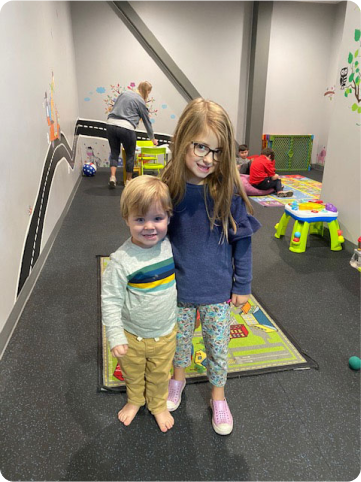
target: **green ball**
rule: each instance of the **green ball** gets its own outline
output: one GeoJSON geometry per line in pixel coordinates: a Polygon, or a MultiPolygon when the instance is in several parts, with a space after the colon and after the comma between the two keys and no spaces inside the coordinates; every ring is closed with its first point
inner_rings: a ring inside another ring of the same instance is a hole
{"type": "Polygon", "coordinates": [[[361,366],[361,360],[360,358],[356,356],[351,356],[349,360],[349,367],[354,370],[360,370],[361,366]]]}

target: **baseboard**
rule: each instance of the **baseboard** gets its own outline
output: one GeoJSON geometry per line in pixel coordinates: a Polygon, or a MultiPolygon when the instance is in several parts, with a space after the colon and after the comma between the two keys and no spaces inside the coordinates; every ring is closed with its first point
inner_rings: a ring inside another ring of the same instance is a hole
{"type": "Polygon", "coordinates": [[[311,169],[322,171],[324,171],[324,166],[319,164],[311,164],[311,169]]]}
{"type": "Polygon", "coordinates": [[[50,252],[53,244],[59,232],[64,219],[69,209],[74,197],[82,178],[81,174],[72,191],[60,217],[57,222],[34,266],[30,274],[26,280],[18,296],[11,312],[0,334],[0,361],[2,357],[14,331],[22,313],[30,296],[43,267],[50,252]]]}

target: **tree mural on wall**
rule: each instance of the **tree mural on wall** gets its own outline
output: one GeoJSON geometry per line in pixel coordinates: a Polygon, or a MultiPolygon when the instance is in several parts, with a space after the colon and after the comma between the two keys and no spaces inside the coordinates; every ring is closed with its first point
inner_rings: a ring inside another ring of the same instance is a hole
{"type": "Polygon", "coordinates": [[[342,89],[345,89],[344,94],[346,98],[350,96],[353,101],[355,96],[357,102],[354,102],[351,107],[352,111],[361,114],[361,105],[360,82],[360,65],[359,60],[361,57],[361,41],[360,43],[361,35],[361,30],[356,28],[354,35],[354,40],[358,43],[358,47],[353,53],[349,51],[348,60],[348,67],[343,68],[341,71],[340,81],[342,89]]]}

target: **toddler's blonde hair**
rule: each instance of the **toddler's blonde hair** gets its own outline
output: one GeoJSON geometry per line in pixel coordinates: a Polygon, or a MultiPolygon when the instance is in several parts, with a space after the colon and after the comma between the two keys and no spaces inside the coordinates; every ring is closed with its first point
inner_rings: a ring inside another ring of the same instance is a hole
{"type": "Polygon", "coordinates": [[[120,201],[121,215],[126,221],[131,213],[144,216],[149,210],[151,205],[155,202],[159,202],[166,213],[170,216],[172,215],[172,203],[169,190],[166,184],[162,182],[160,178],[148,175],[143,175],[135,178],[128,182],[122,194],[120,201]]]}

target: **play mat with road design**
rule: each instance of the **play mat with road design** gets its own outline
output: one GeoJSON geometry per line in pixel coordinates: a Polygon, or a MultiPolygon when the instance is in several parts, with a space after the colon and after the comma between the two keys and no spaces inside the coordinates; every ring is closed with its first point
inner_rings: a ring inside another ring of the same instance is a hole
{"type": "MultiPolygon", "coordinates": [[[[231,334],[228,353],[228,376],[233,377],[293,369],[306,369],[317,365],[307,355],[302,354],[296,343],[290,339],[275,321],[264,309],[253,296],[242,309],[231,307],[231,334]]],[[[99,352],[99,390],[124,390],[125,386],[122,374],[117,359],[112,357],[105,335],[105,330],[101,322],[101,316],[99,307],[99,331],[100,335],[99,352]]],[[[194,331],[191,366],[186,369],[187,382],[196,382],[206,381],[207,359],[200,326],[194,331]]],[[[108,257],[99,256],[98,282],[99,304],[100,300],[101,276],[109,259],[108,257]]]]}

